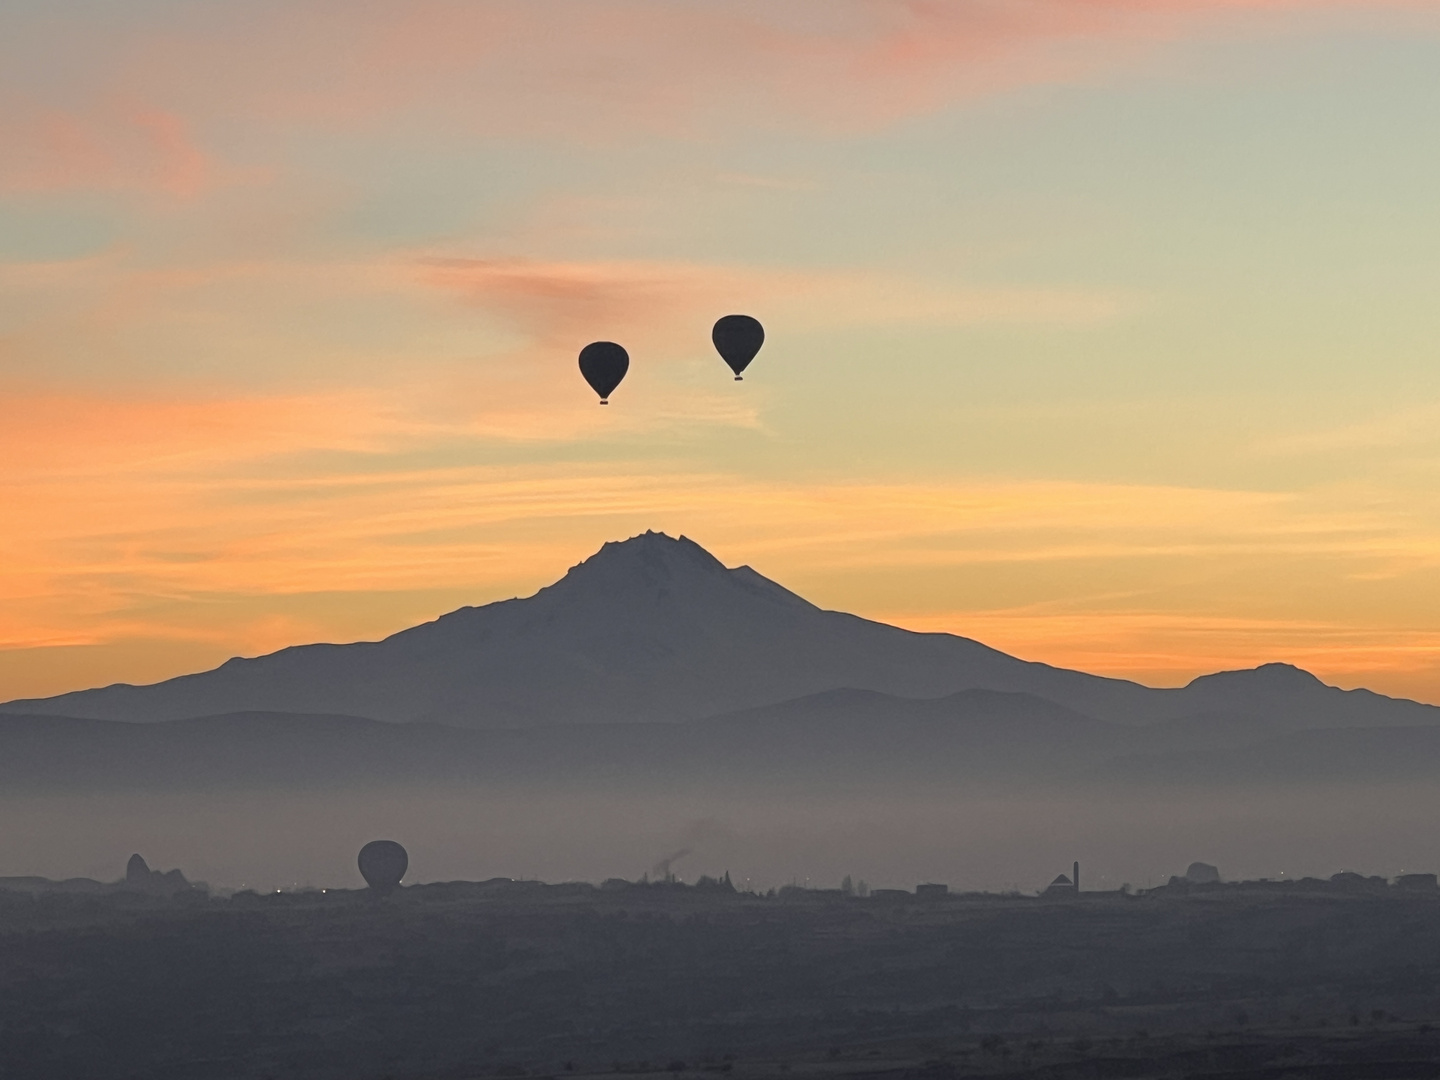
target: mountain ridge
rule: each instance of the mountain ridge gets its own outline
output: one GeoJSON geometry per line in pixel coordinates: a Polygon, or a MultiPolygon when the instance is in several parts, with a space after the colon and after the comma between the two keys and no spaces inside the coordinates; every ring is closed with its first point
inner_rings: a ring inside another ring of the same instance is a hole
{"type": "Polygon", "coordinates": [[[256,658],[233,658],[214,669],[145,686],[117,685],[1,704],[0,712],[146,722],[243,712],[350,715],[391,722],[425,722],[480,728],[697,720],[849,687],[921,702],[972,689],[1027,694],[1096,720],[1131,725],[1162,722],[1196,714],[1259,715],[1284,727],[1429,725],[1440,723],[1440,708],[1362,691],[1342,691],[1289,664],[1202,676],[1181,689],[1159,689],[1020,659],[959,635],[920,633],[821,608],[746,566],[729,569],[692,539],[648,532],[624,541],[612,541],[531,596],[460,608],[377,641],[296,645],[256,658]]]}

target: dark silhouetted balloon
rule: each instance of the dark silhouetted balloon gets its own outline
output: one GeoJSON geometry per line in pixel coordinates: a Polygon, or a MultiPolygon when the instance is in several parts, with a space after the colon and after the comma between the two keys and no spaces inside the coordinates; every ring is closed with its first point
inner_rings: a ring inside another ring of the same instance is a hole
{"type": "Polygon", "coordinates": [[[628,372],[629,360],[628,354],[624,348],[612,342],[601,341],[589,344],[582,349],[579,356],[579,366],[584,378],[601,399],[600,404],[608,404],[608,398],[628,372]]]}
{"type": "Polygon", "coordinates": [[[359,853],[358,864],[360,872],[373,892],[382,895],[390,892],[397,888],[408,867],[408,856],[402,845],[390,840],[377,840],[366,844],[359,853]]]}
{"type": "Polygon", "coordinates": [[[735,381],[741,381],[743,372],[761,348],[765,338],[764,329],[759,321],[748,315],[731,314],[720,318],[715,324],[712,331],[712,340],[718,352],[735,374],[735,381]]]}

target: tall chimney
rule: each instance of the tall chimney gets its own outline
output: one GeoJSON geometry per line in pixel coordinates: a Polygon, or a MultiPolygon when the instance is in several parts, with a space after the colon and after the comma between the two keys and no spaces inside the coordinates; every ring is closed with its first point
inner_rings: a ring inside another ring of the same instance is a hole
{"type": "Polygon", "coordinates": [[[1072,878],[1074,889],[1077,894],[1080,890],[1080,874],[1078,860],[1073,865],[1073,874],[1072,878]]]}

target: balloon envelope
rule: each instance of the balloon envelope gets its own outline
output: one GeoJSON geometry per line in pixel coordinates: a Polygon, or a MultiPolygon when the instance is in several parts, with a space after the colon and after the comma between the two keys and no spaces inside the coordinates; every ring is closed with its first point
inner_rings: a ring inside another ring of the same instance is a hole
{"type": "Polygon", "coordinates": [[[733,314],[722,317],[716,322],[712,331],[712,340],[718,352],[735,374],[736,380],[740,380],[743,371],[755,357],[763,344],[765,336],[763,328],[759,321],[749,315],[733,314]]]}
{"type": "Polygon", "coordinates": [[[629,366],[629,356],[624,348],[612,342],[603,341],[591,343],[583,348],[579,356],[579,367],[584,378],[601,399],[601,404],[607,404],[609,396],[624,378],[629,366]]]}
{"type": "Polygon", "coordinates": [[[408,854],[399,843],[389,840],[377,840],[366,844],[361,850],[358,857],[359,870],[373,892],[386,894],[398,886],[408,867],[408,854]]]}

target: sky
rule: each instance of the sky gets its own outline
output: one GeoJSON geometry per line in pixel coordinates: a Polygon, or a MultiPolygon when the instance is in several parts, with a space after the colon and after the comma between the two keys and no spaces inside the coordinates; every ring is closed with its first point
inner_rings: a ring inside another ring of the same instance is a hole
{"type": "Polygon", "coordinates": [[[0,699],[167,677],[306,641],[374,639],[454,608],[534,592],[608,541],[652,529],[691,536],[729,565],[748,564],[815,602],[913,628],[966,634],[1023,657],[1170,686],[1212,670],[1289,660],[1332,682],[1440,702],[1440,2],[1376,0],[486,0],[391,3],[237,0],[7,0],[0,21],[0,699]],[[740,310],[763,320],[768,341],[743,382],[734,382],[708,342],[713,319],[740,310]],[[632,369],[605,409],[578,376],[579,347],[605,338],[627,346],[632,369]]]}

